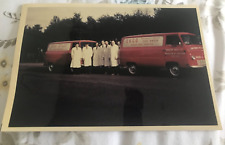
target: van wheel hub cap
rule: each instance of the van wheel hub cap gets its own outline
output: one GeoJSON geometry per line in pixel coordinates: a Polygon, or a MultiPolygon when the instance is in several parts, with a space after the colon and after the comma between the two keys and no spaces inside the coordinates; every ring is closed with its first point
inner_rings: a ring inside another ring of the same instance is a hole
{"type": "Polygon", "coordinates": [[[170,68],[170,73],[174,76],[178,76],[180,72],[180,69],[176,66],[174,66],[170,68]]]}
{"type": "Polygon", "coordinates": [[[53,65],[49,65],[49,71],[53,71],[54,66],[53,65]]]}
{"type": "Polygon", "coordinates": [[[129,67],[129,71],[131,74],[135,74],[136,72],[136,66],[133,65],[129,67]]]}

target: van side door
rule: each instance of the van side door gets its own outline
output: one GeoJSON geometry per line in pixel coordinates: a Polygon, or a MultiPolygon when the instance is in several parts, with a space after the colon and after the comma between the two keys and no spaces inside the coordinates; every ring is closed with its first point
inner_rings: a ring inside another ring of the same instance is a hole
{"type": "Polygon", "coordinates": [[[168,63],[176,63],[181,66],[183,66],[185,64],[186,58],[186,53],[185,49],[182,44],[181,40],[178,34],[174,35],[166,35],[166,39],[165,46],[163,52],[164,50],[165,62],[165,66],[168,63]]]}

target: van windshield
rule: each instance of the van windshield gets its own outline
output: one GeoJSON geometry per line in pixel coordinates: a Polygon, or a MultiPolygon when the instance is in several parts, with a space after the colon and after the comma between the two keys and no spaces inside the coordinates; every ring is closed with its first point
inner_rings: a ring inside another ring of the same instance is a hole
{"type": "Polygon", "coordinates": [[[201,45],[202,44],[201,41],[200,37],[198,37],[194,35],[181,35],[182,41],[183,39],[184,44],[189,45],[193,45],[193,44],[197,45],[201,45]]]}

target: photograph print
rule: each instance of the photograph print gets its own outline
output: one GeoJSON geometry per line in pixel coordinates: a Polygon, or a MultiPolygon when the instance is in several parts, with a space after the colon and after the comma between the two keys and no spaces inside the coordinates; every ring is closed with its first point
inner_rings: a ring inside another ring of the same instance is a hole
{"type": "Polygon", "coordinates": [[[50,4],[34,5],[29,4],[23,6],[18,35],[9,95],[4,117],[2,131],[105,131],[113,130],[122,131],[145,130],[212,130],[221,129],[214,92],[209,72],[207,58],[198,15],[197,7],[173,6],[128,5],[88,4],[50,4]]]}

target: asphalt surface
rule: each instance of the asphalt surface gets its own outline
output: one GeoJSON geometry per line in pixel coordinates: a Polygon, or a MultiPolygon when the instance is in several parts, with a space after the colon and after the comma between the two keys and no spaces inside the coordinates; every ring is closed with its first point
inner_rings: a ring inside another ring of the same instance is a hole
{"type": "Polygon", "coordinates": [[[141,125],[145,126],[196,125],[217,125],[207,74],[205,70],[185,71],[184,75],[178,78],[172,78],[163,70],[146,70],[141,74],[137,76],[130,76],[125,74],[121,75],[93,74],[76,74],[55,72],[51,73],[41,64],[21,64],[19,70],[16,93],[10,123],[10,127],[30,127],[53,126],[128,126],[132,125],[137,126],[141,125]]]}

